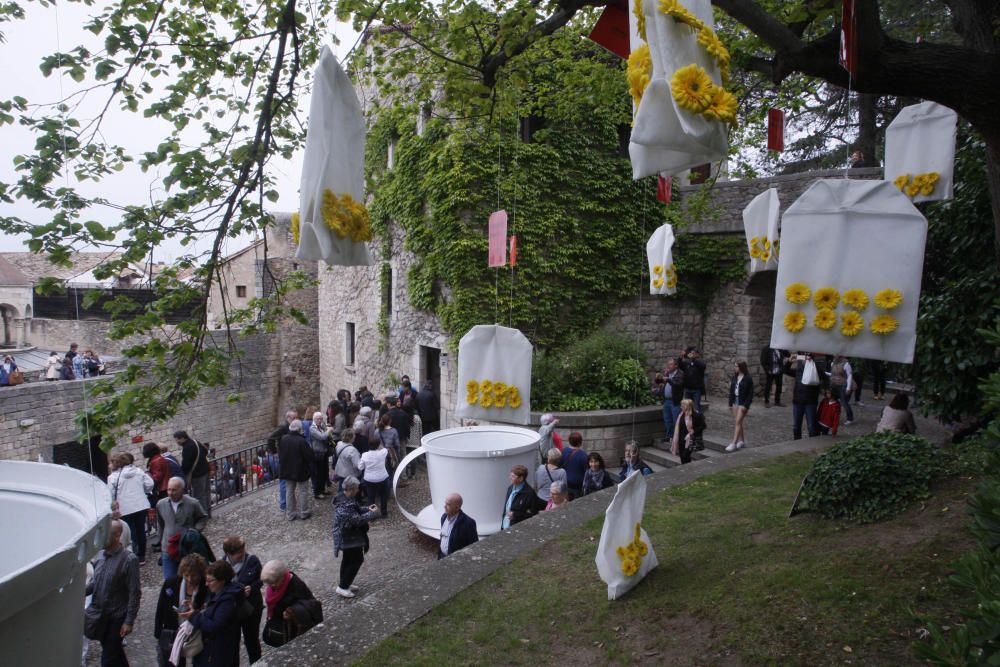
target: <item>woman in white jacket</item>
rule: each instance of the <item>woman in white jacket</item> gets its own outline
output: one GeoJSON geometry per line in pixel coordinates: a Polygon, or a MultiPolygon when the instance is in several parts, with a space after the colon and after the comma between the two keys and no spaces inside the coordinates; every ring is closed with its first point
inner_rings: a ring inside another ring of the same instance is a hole
{"type": "Polygon", "coordinates": [[[62,364],[62,362],[57,352],[53,351],[47,361],[45,373],[45,377],[46,381],[53,381],[59,379],[60,368],[62,364]]]}
{"type": "Polygon", "coordinates": [[[148,496],[154,488],[154,481],[146,472],[134,466],[132,455],[123,452],[113,458],[114,469],[107,480],[113,500],[112,507],[129,526],[135,547],[135,552],[141,564],[145,564],[146,546],[146,521],[150,504],[148,496]]]}

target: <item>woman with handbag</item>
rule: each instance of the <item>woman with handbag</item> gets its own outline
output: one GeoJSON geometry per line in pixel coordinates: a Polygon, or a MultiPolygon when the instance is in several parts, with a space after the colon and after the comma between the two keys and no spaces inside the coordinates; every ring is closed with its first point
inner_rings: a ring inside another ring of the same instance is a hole
{"type": "Polygon", "coordinates": [[[246,599],[242,587],[234,581],[235,573],[231,565],[226,560],[218,560],[206,568],[205,582],[210,592],[204,607],[200,611],[188,610],[178,612],[178,618],[184,621],[190,621],[195,633],[201,632],[203,647],[193,658],[193,667],[239,667],[239,652],[241,625],[238,609],[246,599]]]}
{"type": "Polygon", "coordinates": [[[356,477],[348,476],[343,480],[342,489],[335,501],[335,512],[333,530],[335,558],[343,552],[341,561],[339,586],[334,590],[340,597],[353,598],[358,588],[352,584],[364,561],[364,554],[369,548],[368,530],[370,521],[375,518],[376,506],[371,504],[366,511],[362,510],[357,499],[360,483],[356,477]]]}
{"type": "MultiPolygon", "coordinates": [[[[170,656],[180,623],[177,610],[200,610],[204,605],[209,592],[205,584],[207,564],[200,554],[190,554],[182,559],[178,570],[179,574],[164,581],[158,600],[154,620],[154,636],[158,641],[158,667],[170,667],[170,656]]],[[[182,655],[176,667],[185,667],[186,661],[182,655]]]]}
{"type": "Polygon", "coordinates": [[[147,515],[150,508],[149,495],[154,489],[154,480],[144,471],[132,464],[134,460],[130,454],[121,453],[114,457],[114,470],[109,476],[107,483],[112,492],[112,500],[116,503],[122,519],[128,524],[135,547],[135,551],[141,565],[146,564],[146,529],[147,515]]]}
{"type": "Polygon", "coordinates": [[[702,440],[703,434],[706,427],[706,422],[702,413],[695,411],[693,399],[683,399],[680,404],[681,411],[675,424],[671,450],[674,455],[680,457],[682,464],[690,463],[692,454],[698,447],[702,440]]]}
{"type": "Polygon", "coordinates": [[[551,495],[550,490],[552,485],[557,482],[567,482],[566,471],[560,467],[562,460],[562,454],[559,449],[552,447],[546,453],[546,463],[538,467],[535,473],[535,485],[538,497],[547,503],[551,500],[551,495]]]}
{"type": "Polygon", "coordinates": [[[306,584],[293,573],[281,561],[273,560],[265,564],[262,570],[261,579],[265,585],[264,598],[267,609],[267,618],[263,634],[263,641],[270,646],[279,647],[306,631],[323,620],[322,608],[306,584]]]}
{"type": "Polygon", "coordinates": [[[0,364],[0,386],[14,386],[23,383],[23,377],[11,355],[5,355],[2,364],[0,364]]]}

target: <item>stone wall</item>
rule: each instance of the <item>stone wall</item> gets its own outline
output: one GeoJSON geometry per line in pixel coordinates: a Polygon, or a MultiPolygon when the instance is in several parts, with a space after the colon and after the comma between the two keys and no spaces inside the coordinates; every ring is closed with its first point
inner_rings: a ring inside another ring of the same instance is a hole
{"type": "Polygon", "coordinates": [[[415,309],[408,302],[407,271],[418,259],[404,248],[404,233],[395,225],[390,225],[392,247],[397,249],[389,261],[392,270],[391,299],[391,314],[388,319],[388,341],[382,341],[377,327],[385,298],[380,285],[381,247],[378,241],[371,245],[375,264],[368,267],[329,267],[320,263],[319,314],[319,346],[322,398],[326,403],[341,389],[357,390],[362,385],[366,386],[379,398],[396,389],[395,378],[408,374],[416,389],[425,380],[440,375],[437,389],[440,393],[442,427],[457,425],[454,419],[454,384],[457,379],[457,368],[447,347],[448,339],[436,315],[415,309]],[[437,350],[441,359],[436,368],[431,368],[428,352],[437,350]],[[352,324],[354,333],[353,364],[349,358],[349,329],[352,324]]]}
{"type": "MultiPolygon", "coordinates": [[[[634,409],[556,413],[552,414],[559,420],[556,429],[565,445],[571,432],[580,432],[583,442],[583,447],[588,453],[595,452],[600,453],[608,469],[616,470],[624,454],[624,446],[627,441],[634,440],[642,447],[650,447],[655,440],[664,438],[665,432],[661,406],[647,406],[634,409]]],[[[524,426],[537,430],[540,426],[541,413],[531,412],[531,425],[524,426]]]]}
{"type": "MultiPolygon", "coordinates": [[[[146,337],[131,337],[120,340],[112,340],[108,336],[112,323],[107,321],[89,320],[62,320],[42,318],[32,318],[30,324],[26,344],[47,351],[56,351],[62,354],[66,352],[72,342],[78,343],[80,350],[92,349],[100,356],[118,356],[122,354],[122,350],[146,340],[146,337]]],[[[167,335],[174,330],[174,325],[165,325],[163,328],[167,335]]]]}
{"type": "MultiPolygon", "coordinates": [[[[244,354],[243,361],[232,362],[229,385],[203,390],[195,400],[183,407],[174,418],[149,431],[132,431],[119,442],[118,451],[140,452],[142,444],[131,444],[131,437],[142,435],[145,442],[153,441],[173,445],[172,431],[185,428],[196,439],[209,443],[221,455],[263,442],[276,425],[278,386],[278,338],[269,334],[238,339],[238,345],[244,354]],[[241,393],[242,401],[233,404],[227,399],[232,392],[241,393]]],[[[31,460],[51,460],[54,446],[76,440],[74,418],[92,399],[85,390],[94,383],[109,381],[104,378],[55,382],[39,382],[0,389],[4,407],[0,415],[0,459],[31,460]]],[[[225,343],[219,334],[218,344],[225,343]]]]}

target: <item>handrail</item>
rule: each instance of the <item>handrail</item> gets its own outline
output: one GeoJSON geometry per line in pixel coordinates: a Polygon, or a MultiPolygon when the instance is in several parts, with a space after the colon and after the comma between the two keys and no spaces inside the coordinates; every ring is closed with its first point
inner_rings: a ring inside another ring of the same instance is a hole
{"type": "Polygon", "coordinates": [[[257,444],[236,452],[209,458],[210,492],[210,503],[213,508],[265,487],[271,486],[278,478],[278,460],[276,455],[269,452],[264,444],[257,444]]]}

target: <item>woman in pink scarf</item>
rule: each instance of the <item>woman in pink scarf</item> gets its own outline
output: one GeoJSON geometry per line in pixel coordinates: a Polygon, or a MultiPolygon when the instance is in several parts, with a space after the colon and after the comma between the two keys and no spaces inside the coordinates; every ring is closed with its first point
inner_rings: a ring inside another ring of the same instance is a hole
{"type": "Polygon", "coordinates": [[[281,646],[309,629],[323,620],[321,604],[314,596],[306,585],[280,561],[272,560],[264,565],[261,575],[261,581],[265,584],[264,599],[267,610],[267,618],[263,633],[263,641],[270,646],[281,646]]]}

